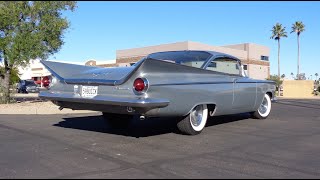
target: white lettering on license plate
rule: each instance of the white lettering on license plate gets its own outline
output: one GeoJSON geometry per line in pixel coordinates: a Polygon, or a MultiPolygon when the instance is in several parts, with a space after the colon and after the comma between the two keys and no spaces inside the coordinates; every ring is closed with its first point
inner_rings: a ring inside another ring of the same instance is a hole
{"type": "Polygon", "coordinates": [[[81,96],[87,98],[93,98],[93,97],[97,96],[98,92],[98,86],[82,86],[82,91],[81,96]]]}

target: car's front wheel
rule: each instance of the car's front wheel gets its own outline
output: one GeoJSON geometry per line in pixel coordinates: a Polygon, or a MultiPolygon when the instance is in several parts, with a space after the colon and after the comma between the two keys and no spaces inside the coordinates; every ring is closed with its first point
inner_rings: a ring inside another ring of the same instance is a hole
{"type": "Polygon", "coordinates": [[[201,133],[205,126],[207,121],[208,115],[208,110],[207,105],[203,104],[204,105],[198,105],[192,109],[192,110],[189,115],[188,115],[178,122],[177,125],[178,129],[184,134],[191,135],[195,135],[201,133]]]}
{"type": "Polygon", "coordinates": [[[269,115],[271,111],[271,97],[267,94],[265,94],[262,102],[259,107],[256,111],[252,113],[253,118],[260,119],[266,119],[269,115]]]}
{"type": "Polygon", "coordinates": [[[102,112],[103,116],[104,119],[107,124],[113,128],[124,128],[128,127],[129,124],[133,117],[132,115],[119,114],[115,114],[111,113],[102,112]]]}

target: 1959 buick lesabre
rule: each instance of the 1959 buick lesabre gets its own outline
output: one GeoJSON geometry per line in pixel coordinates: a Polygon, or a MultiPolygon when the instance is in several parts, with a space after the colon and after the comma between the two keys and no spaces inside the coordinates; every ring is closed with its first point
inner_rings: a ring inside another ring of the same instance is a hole
{"type": "Polygon", "coordinates": [[[153,53],[142,59],[130,67],[124,67],[108,68],[76,65],[49,61],[42,61],[43,65],[54,75],[47,91],[41,92],[38,96],[50,100],[61,108],[70,108],[76,110],[88,110],[101,111],[105,119],[112,125],[126,124],[135,115],[139,115],[140,119],[151,117],[177,117],[177,127],[182,133],[192,135],[199,134],[205,127],[208,117],[213,116],[242,113],[246,112],[251,113],[254,118],[261,119],[267,118],[271,110],[271,104],[275,94],[275,85],[273,81],[251,79],[246,76],[241,65],[241,61],[235,57],[226,54],[210,51],[189,51],[172,51],[153,53]]]}

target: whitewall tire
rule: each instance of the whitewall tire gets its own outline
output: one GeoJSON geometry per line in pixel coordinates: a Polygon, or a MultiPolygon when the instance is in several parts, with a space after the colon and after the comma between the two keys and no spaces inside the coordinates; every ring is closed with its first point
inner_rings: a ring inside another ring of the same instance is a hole
{"type": "Polygon", "coordinates": [[[269,115],[271,111],[271,97],[267,94],[265,94],[263,99],[259,107],[256,111],[252,113],[253,117],[257,119],[266,119],[269,115]]]}
{"type": "Polygon", "coordinates": [[[205,126],[208,118],[208,110],[207,105],[203,104],[204,105],[198,105],[192,109],[190,113],[180,121],[177,124],[178,129],[184,134],[191,135],[195,135],[201,133],[205,126]]]}

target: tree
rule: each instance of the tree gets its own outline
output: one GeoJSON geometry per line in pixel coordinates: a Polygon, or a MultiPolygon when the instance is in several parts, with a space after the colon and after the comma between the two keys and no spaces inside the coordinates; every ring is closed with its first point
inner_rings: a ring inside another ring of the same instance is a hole
{"type": "Polygon", "coordinates": [[[285,78],[285,74],[282,74],[281,77],[282,79],[285,78]]]}
{"type": "Polygon", "coordinates": [[[317,81],[318,77],[317,79],[318,76],[318,73],[315,73],[316,79],[317,81]]]}
{"type": "Polygon", "coordinates": [[[299,43],[300,39],[299,38],[301,33],[304,31],[305,31],[305,26],[301,21],[297,21],[292,25],[292,29],[291,33],[295,32],[297,33],[297,37],[298,51],[298,56],[297,60],[298,58],[297,67],[297,76],[299,75],[300,71],[299,72],[300,66],[300,41],[299,43]]]}
{"type": "MultiPolygon", "coordinates": [[[[285,31],[285,27],[282,27],[282,24],[276,23],[275,27],[274,25],[273,27],[271,31],[272,31],[272,36],[269,38],[277,40],[278,42],[278,77],[280,77],[280,39],[283,37],[287,37],[287,32],[285,31]]],[[[280,96],[280,91],[278,91],[278,95],[280,96]]]]}
{"type": "Polygon", "coordinates": [[[274,75],[270,75],[270,77],[266,79],[269,80],[274,81],[276,83],[276,87],[278,91],[278,96],[280,96],[280,92],[279,94],[280,90],[280,86],[281,86],[283,82],[279,77],[280,76],[274,75]]]}
{"type": "MultiPolygon", "coordinates": [[[[20,79],[19,74],[20,76],[18,68],[14,67],[11,71],[10,78],[10,85],[12,85],[19,82],[20,79]]],[[[0,67],[0,77],[4,77],[4,73],[5,71],[4,67],[0,67]]]]}
{"type": "Polygon", "coordinates": [[[9,88],[10,80],[10,75],[13,68],[20,66],[26,66],[29,62],[30,59],[47,59],[49,55],[56,53],[60,49],[63,44],[63,32],[69,27],[69,23],[66,18],[62,17],[62,11],[70,10],[73,11],[76,7],[76,1],[0,1],[0,58],[4,65],[4,74],[0,81],[4,89],[5,103],[8,103],[10,98],[9,88]]]}

